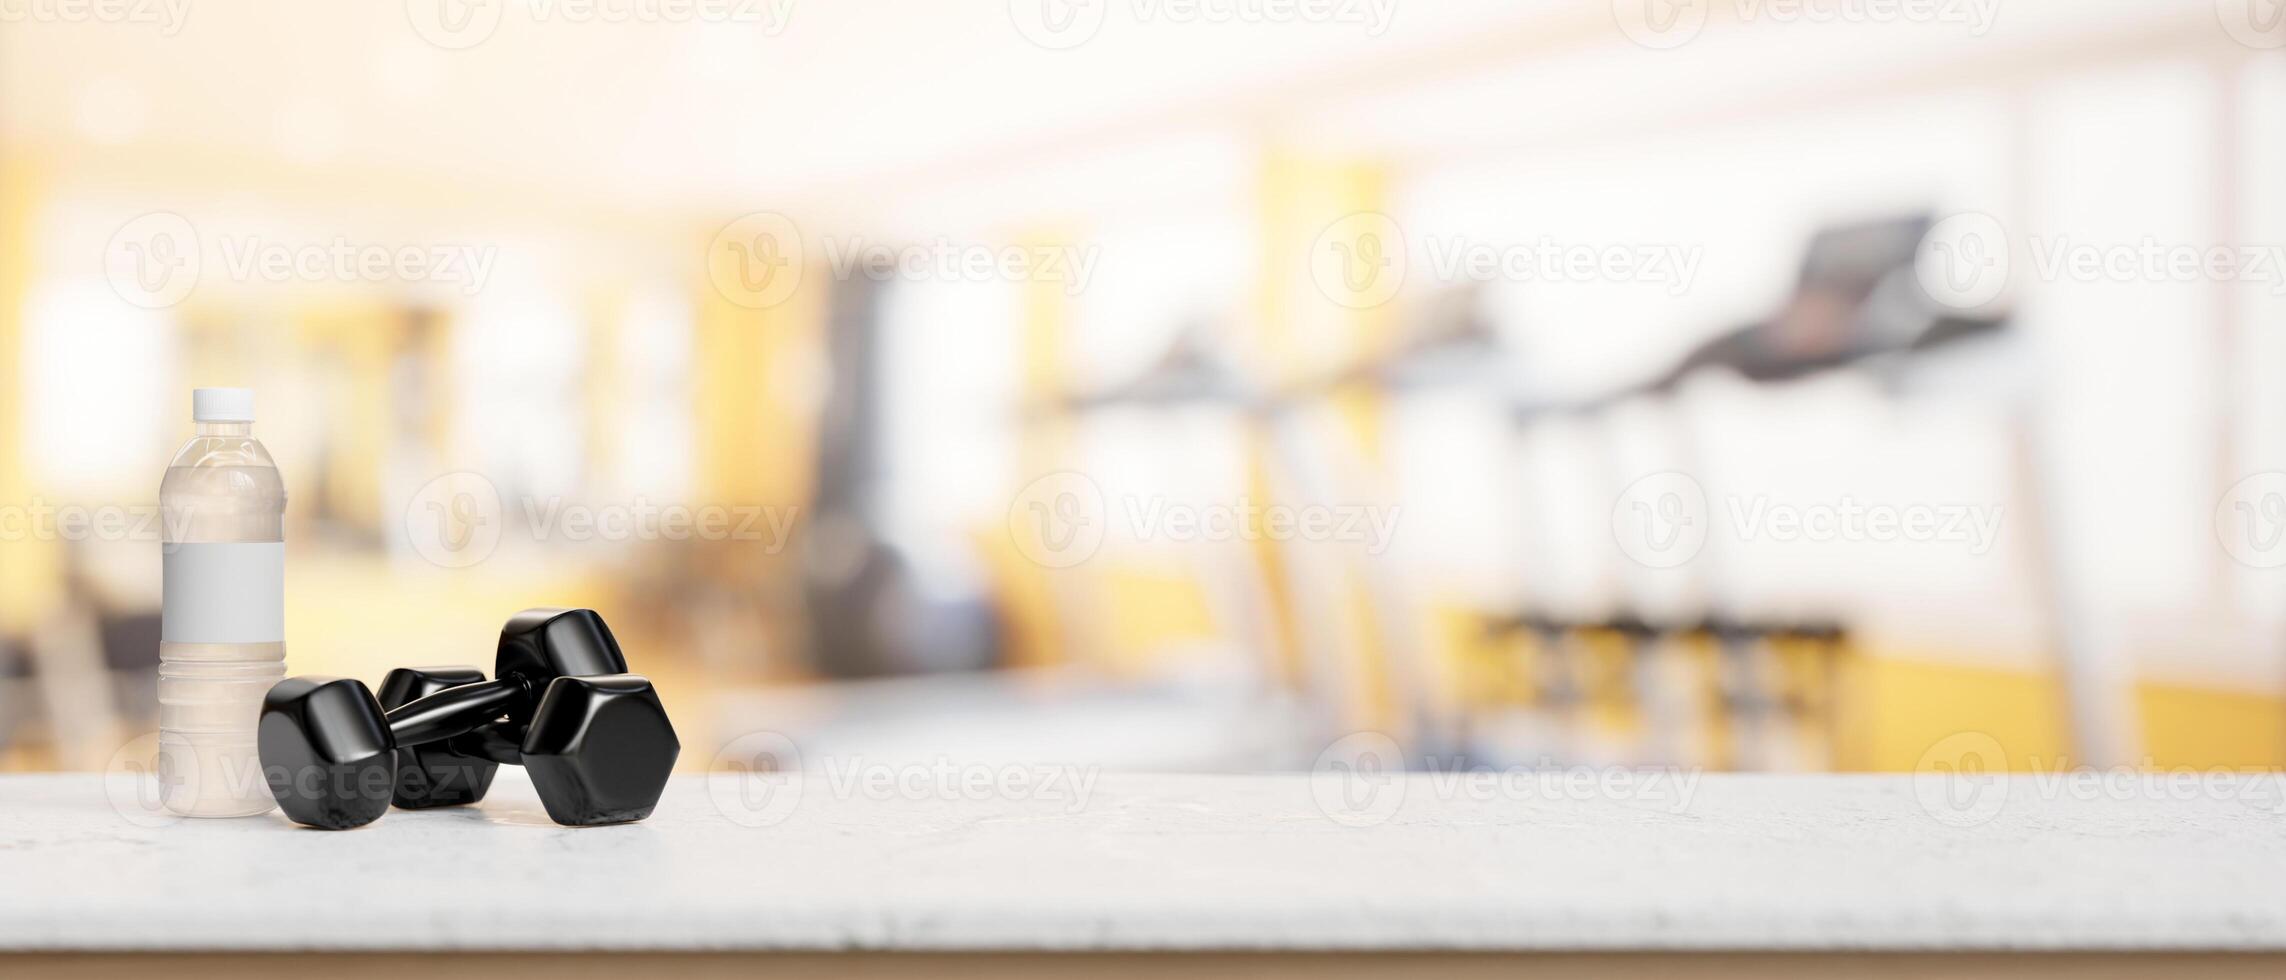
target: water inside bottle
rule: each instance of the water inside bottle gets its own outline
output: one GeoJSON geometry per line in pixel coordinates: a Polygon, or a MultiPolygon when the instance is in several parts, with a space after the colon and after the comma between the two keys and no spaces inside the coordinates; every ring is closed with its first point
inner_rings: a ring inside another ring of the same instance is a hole
{"type": "MultiPolygon", "coordinates": [[[[261,773],[255,737],[262,697],[285,674],[283,641],[256,643],[161,642],[158,686],[161,730],[158,761],[164,803],[175,812],[192,816],[241,816],[267,812],[274,804],[261,773]]],[[[199,434],[184,446],[166,472],[161,491],[162,534],[168,548],[180,543],[281,542],[285,496],[279,474],[246,423],[200,423],[199,434]]]]}

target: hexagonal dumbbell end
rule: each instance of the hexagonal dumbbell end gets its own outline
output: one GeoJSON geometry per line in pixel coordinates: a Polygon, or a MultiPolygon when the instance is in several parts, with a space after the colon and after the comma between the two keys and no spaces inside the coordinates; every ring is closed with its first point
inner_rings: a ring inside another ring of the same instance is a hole
{"type": "Polygon", "coordinates": [[[266,693],[258,727],[258,747],[265,777],[282,812],[297,823],[329,829],[345,829],[365,825],[382,815],[389,807],[395,781],[394,744],[381,708],[369,690],[358,680],[326,677],[293,677],[277,683],[266,693]]]}
{"type": "Polygon", "coordinates": [[[538,705],[521,748],[524,764],[552,820],[565,825],[594,825],[640,820],[652,813],[679,753],[679,742],[649,680],[636,674],[616,674],[602,676],[560,677],[551,682],[538,705]]]}
{"type": "MultiPolygon", "coordinates": [[[[624,674],[629,670],[619,644],[602,617],[592,609],[545,607],[522,610],[508,620],[499,636],[494,673],[496,677],[521,679],[536,698],[544,693],[550,682],[560,676],[591,676],[624,674]]],[[[536,701],[526,701],[512,716],[512,726],[520,728],[529,724],[537,707],[536,701]]]]}
{"type": "MultiPolygon", "coordinates": [[[[471,804],[482,800],[496,773],[497,763],[478,754],[468,735],[440,742],[397,749],[396,781],[392,800],[396,806],[412,809],[471,804]]],[[[486,680],[482,670],[470,666],[398,668],[387,673],[377,697],[384,711],[395,709],[420,698],[451,688],[486,680]]]]}

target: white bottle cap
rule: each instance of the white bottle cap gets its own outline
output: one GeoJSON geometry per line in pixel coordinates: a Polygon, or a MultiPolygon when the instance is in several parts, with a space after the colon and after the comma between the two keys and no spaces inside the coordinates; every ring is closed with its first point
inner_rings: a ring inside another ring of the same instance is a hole
{"type": "Polygon", "coordinates": [[[193,393],[193,422],[254,422],[254,394],[250,388],[196,388],[193,393]]]}

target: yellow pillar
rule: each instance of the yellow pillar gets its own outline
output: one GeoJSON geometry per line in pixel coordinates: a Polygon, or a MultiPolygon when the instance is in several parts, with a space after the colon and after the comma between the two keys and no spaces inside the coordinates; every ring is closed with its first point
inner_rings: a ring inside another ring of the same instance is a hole
{"type": "MultiPolygon", "coordinates": [[[[1389,180],[1384,168],[1370,162],[1317,158],[1274,152],[1267,158],[1260,190],[1263,269],[1252,352],[1258,357],[1254,373],[1282,389],[1319,381],[1387,347],[1397,323],[1393,299],[1404,274],[1402,233],[1383,214],[1389,180]]],[[[1290,676],[1303,677],[1311,668],[1299,647],[1297,617],[1333,618],[1338,645],[1326,667],[1341,674],[1330,688],[1342,693],[1341,717],[1356,726],[1388,730],[1398,722],[1388,655],[1365,582],[1355,569],[1345,570],[1339,597],[1291,595],[1279,545],[1259,526],[1254,537],[1268,580],[1276,584],[1279,633],[1287,642],[1279,657],[1290,676]],[[1331,608],[1299,608],[1309,600],[1331,608]]],[[[1341,420],[1336,451],[1353,452],[1366,461],[1379,458],[1381,408],[1375,392],[1344,389],[1327,395],[1341,420]]],[[[1258,463],[1250,492],[1270,501],[1264,466],[1258,463]]],[[[1263,452],[1274,432],[1256,439],[1263,452]]]]}
{"type": "MultiPolygon", "coordinates": [[[[704,504],[806,505],[813,486],[816,411],[828,379],[817,375],[826,370],[824,337],[831,282],[823,267],[806,267],[797,274],[780,265],[771,275],[793,275],[798,284],[744,285],[732,265],[751,258],[719,236],[708,252],[709,274],[697,297],[693,373],[697,495],[704,504]]],[[[786,263],[802,263],[798,245],[784,245],[786,263]]]]}
{"type": "MultiPolygon", "coordinates": [[[[1014,489],[1019,493],[1035,481],[1073,466],[1078,426],[1058,405],[1071,392],[1069,335],[1075,310],[1065,282],[1036,279],[1019,283],[1019,404],[1027,410],[1020,428],[1014,489]]],[[[989,553],[1001,556],[1000,606],[1009,628],[1008,660],[1017,666],[1039,666],[1068,662],[1075,656],[1101,654],[1105,631],[1093,616],[1096,596],[1086,567],[1048,568],[1031,561],[1013,540],[1017,528],[1006,524],[986,531],[993,539],[989,553]]],[[[1067,231],[1040,229],[1021,237],[1028,248],[1055,248],[1073,239],[1067,231]]]]}
{"type": "MultiPolygon", "coordinates": [[[[25,415],[20,383],[25,335],[24,316],[34,275],[34,231],[44,185],[39,167],[17,156],[0,156],[0,506],[28,507],[36,491],[30,481],[25,450],[25,415]]],[[[61,556],[58,543],[29,534],[0,548],[0,632],[20,635],[59,598],[61,556]]]]}
{"type": "MultiPolygon", "coordinates": [[[[1406,273],[1402,230],[1384,214],[1389,181],[1386,171],[1372,163],[1271,154],[1262,187],[1265,273],[1257,351],[1267,359],[1261,366],[1281,385],[1306,384],[1386,349],[1394,339],[1398,320],[1394,299],[1406,273]]],[[[1344,389],[1332,395],[1359,447],[1378,457],[1381,422],[1378,396],[1370,390],[1344,389]]]]}

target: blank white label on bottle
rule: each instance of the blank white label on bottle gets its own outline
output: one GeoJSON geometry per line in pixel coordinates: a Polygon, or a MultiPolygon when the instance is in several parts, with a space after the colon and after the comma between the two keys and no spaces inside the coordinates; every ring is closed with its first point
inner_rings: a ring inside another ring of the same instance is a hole
{"type": "Polygon", "coordinates": [[[181,643],[270,643],[283,641],[283,542],[245,543],[174,543],[163,546],[163,580],[162,641],[181,643]]]}

